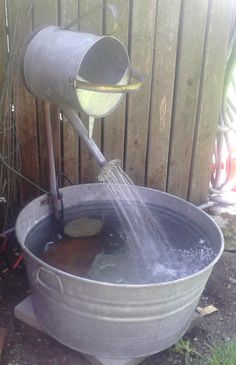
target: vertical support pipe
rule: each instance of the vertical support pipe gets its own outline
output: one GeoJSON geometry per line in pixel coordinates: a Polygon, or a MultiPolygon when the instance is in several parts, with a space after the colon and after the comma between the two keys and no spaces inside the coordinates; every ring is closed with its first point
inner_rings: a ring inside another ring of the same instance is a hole
{"type": "Polygon", "coordinates": [[[51,125],[50,116],[50,106],[49,102],[45,101],[43,102],[44,118],[45,122],[46,138],[47,151],[48,163],[48,170],[49,178],[50,190],[54,219],[58,221],[59,221],[60,217],[59,206],[58,196],[57,185],[55,168],[55,164],[53,146],[53,142],[51,125]]]}

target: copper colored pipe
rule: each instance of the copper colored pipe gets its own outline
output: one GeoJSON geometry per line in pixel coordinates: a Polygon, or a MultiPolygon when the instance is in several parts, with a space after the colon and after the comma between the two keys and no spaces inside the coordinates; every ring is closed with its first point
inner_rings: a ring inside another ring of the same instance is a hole
{"type": "Polygon", "coordinates": [[[59,204],[57,186],[55,167],[54,153],[53,148],[53,142],[51,125],[50,116],[50,106],[49,102],[45,101],[43,101],[44,118],[45,122],[46,138],[47,154],[48,168],[50,191],[52,206],[54,218],[55,220],[59,221],[60,217],[59,204]]]}

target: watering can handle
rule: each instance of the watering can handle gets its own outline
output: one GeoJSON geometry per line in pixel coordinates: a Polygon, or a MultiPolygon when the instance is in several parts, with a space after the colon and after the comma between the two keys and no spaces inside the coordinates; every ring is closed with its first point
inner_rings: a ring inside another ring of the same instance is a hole
{"type": "Polygon", "coordinates": [[[132,83],[125,85],[103,84],[93,83],[81,81],[73,78],[70,78],[70,82],[71,86],[77,89],[81,89],[89,91],[107,93],[128,93],[138,91],[141,87],[144,80],[144,78],[140,73],[135,70],[131,70],[131,78],[135,79],[137,81],[132,83]]]}
{"type": "Polygon", "coordinates": [[[113,35],[117,32],[118,28],[118,14],[119,16],[117,9],[114,5],[108,4],[104,4],[96,6],[84,14],[80,16],[64,27],[62,29],[66,30],[70,29],[76,24],[78,24],[83,20],[90,17],[97,9],[101,8],[105,8],[109,9],[113,17],[113,22],[112,31],[109,33],[105,33],[105,35],[109,36],[113,35]]]}

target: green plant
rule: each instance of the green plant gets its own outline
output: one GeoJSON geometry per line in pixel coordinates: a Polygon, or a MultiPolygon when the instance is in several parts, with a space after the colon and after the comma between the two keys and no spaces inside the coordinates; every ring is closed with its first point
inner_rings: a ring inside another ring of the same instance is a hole
{"type": "Polygon", "coordinates": [[[212,353],[207,363],[207,365],[236,365],[236,338],[235,338],[230,341],[228,341],[218,345],[210,346],[209,347],[212,351],[212,353]]]}
{"type": "MultiPolygon", "coordinates": [[[[182,339],[175,345],[174,350],[174,351],[180,354],[184,357],[184,365],[186,365],[190,364],[191,356],[194,355],[199,356],[197,357],[202,357],[202,355],[198,352],[196,350],[191,344],[189,340],[186,340],[182,339]]],[[[215,365],[214,363],[213,365],[215,365]]]]}

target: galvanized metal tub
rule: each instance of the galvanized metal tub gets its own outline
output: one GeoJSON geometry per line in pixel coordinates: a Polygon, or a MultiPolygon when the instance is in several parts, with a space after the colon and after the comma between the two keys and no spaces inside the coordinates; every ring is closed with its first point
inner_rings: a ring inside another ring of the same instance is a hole
{"type": "Polygon", "coordinates": [[[71,80],[84,81],[84,87],[88,86],[92,87],[96,84],[128,85],[130,77],[130,63],[128,53],[122,42],[113,37],[109,36],[65,30],[56,26],[49,26],[38,30],[30,36],[25,45],[22,57],[22,76],[26,86],[33,95],[45,100],[51,101],[59,105],[72,107],[75,111],[83,111],[89,115],[96,117],[102,117],[112,112],[119,104],[124,96],[123,92],[111,93],[104,93],[82,89],[75,89],[71,83],[71,80]]]}
{"type": "MultiPolygon", "coordinates": [[[[41,221],[52,214],[50,207],[45,203],[45,196],[37,198],[24,208],[18,218],[16,226],[16,234],[24,253],[29,282],[33,298],[33,306],[38,320],[44,329],[53,337],[65,345],[83,353],[105,358],[111,358],[122,359],[144,357],[160,351],[174,344],[187,330],[199,300],[213,267],[220,257],[223,251],[223,235],[213,220],[205,213],[193,205],[181,199],[162,192],[140,187],[139,190],[145,202],[157,205],[172,213],[196,224],[209,239],[215,252],[215,257],[208,265],[198,272],[185,278],[159,284],[139,285],[109,284],[82,278],[66,273],[46,264],[33,254],[25,245],[26,239],[31,230],[41,221]]],[[[77,206],[82,203],[87,202],[105,201],[111,198],[105,184],[89,184],[70,187],[62,189],[65,209],[77,206]]]]}

